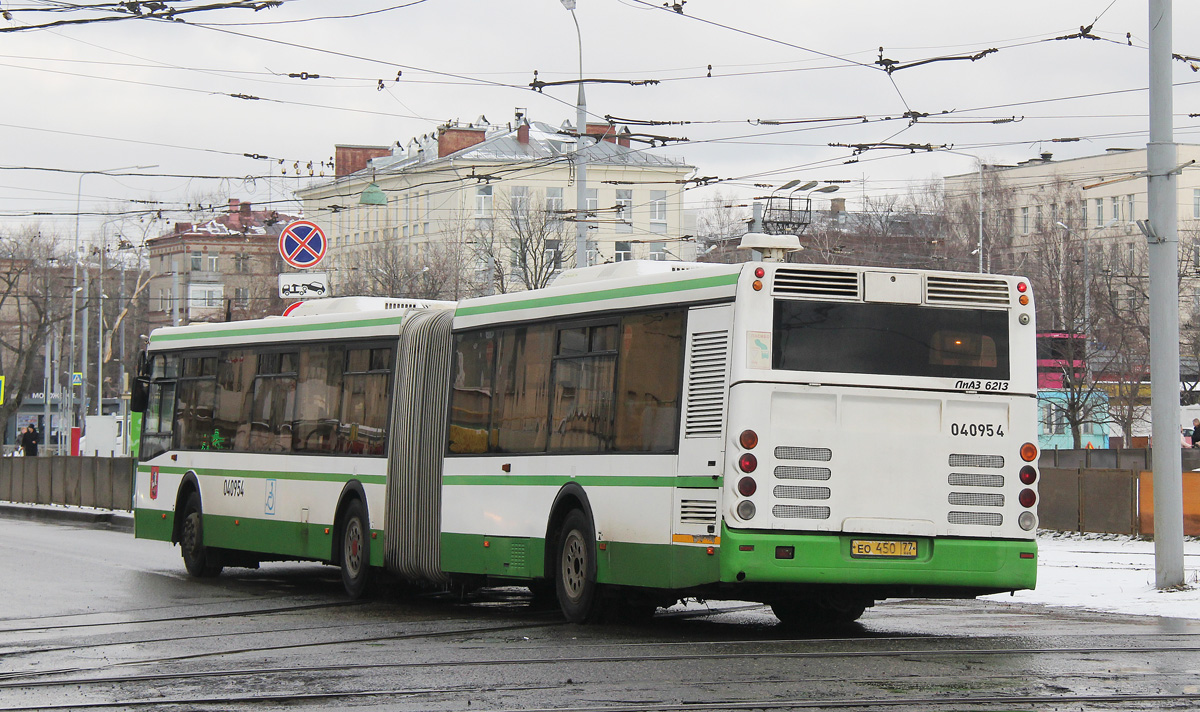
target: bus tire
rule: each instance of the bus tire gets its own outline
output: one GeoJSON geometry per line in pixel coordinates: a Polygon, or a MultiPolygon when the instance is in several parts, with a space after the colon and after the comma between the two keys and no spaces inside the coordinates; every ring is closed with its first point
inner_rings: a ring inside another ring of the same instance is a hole
{"type": "Polygon", "coordinates": [[[579,624],[594,622],[601,615],[596,578],[596,548],[594,530],[588,518],[582,511],[576,509],[568,512],[561,527],[555,559],[555,588],[560,608],[568,622],[579,624]]]}
{"type": "Polygon", "coordinates": [[[339,558],[342,582],[346,592],[351,599],[357,599],[362,596],[368,582],[370,571],[370,547],[369,526],[364,505],[357,499],[351,499],[345,508],[340,529],[339,558]]]}
{"type": "Polygon", "coordinates": [[[188,495],[184,506],[180,536],[180,547],[186,569],[192,577],[216,577],[221,571],[223,567],[215,562],[216,558],[203,543],[202,507],[199,493],[193,492],[188,495]]]}
{"type": "Polygon", "coordinates": [[[849,598],[822,598],[812,599],[778,601],[771,603],[772,611],[784,626],[818,629],[831,628],[847,625],[857,620],[871,603],[865,600],[849,598]]]}

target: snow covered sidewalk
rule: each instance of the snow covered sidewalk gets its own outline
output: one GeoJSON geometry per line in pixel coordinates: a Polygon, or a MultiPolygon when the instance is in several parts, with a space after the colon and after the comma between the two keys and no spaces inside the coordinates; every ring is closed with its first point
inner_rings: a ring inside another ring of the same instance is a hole
{"type": "Polygon", "coordinates": [[[1038,581],[1036,590],[985,597],[996,601],[1032,603],[1138,615],[1148,615],[1200,619],[1200,541],[1193,537],[1184,541],[1186,590],[1158,591],[1155,587],[1154,542],[1123,536],[1100,534],[1081,534],[1041,531],[1038,536],[1039,556],[1038,581]]]}

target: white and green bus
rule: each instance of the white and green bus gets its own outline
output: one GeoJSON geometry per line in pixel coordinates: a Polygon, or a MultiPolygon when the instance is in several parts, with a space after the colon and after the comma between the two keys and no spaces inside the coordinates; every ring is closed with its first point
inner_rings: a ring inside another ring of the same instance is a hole
{"type": "Polygon", "coordinates": [[[612,609],[643,614],[686,597],[763,601],[785,622],[852,621],[874,602],[889,597],[968,597],[1035,586],[1037,484],[1035,330],[1029,281],[1012,276],[780,263],[716,264],[625,262],[567,271],[548,289],[443,303],[341,298],[308,302],[285,318],[158,329],[151,335],[142,372],[146,399],[135,507],[137,536],[180,543],[188,572],[199,577],[276,558],[314,560],[340,566],[347,592],[358,596],[373,569],[381,568],[412,582],[463,589],[516,584],[554,595],[568,620],[585,623],[612,609]]]}

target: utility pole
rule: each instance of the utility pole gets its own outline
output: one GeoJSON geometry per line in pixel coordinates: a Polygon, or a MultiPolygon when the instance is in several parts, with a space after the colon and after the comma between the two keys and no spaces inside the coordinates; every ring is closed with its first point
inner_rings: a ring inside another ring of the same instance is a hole
{"type": "Polygon", "coordinates": [[[577,98],[576,127],[577,137],[576,150],[573,156],[576,185],[576,244],[575,267],[584,267],[589,266],[587,236],[588,224],[586,220],[587,186],[586,180],[587,160],[584,152],[586,144],[587,114],[583,72],[582,36],[580,26],[575,12],[576,0],[561,0],[565,8],[570,11],[576,27],[579,52],[579,81],[577,98]]]}
{"type": "Polygon", "coordinates": [[[1155,571],[1156,587],[1162,589],[1183,585],[1184,577],[1181,451],[1179,445],[1179,340],[1177,197],[1177,150],[1173,141],[1172,32],[1172,0],[1149,0],[1149,142],[1147,148],[1148,199],[1148,221],[1142,225],[1148,241],[1151,348],[1152,433],[1154,444],[1152,458],[1153,480],[1155,571]]]}

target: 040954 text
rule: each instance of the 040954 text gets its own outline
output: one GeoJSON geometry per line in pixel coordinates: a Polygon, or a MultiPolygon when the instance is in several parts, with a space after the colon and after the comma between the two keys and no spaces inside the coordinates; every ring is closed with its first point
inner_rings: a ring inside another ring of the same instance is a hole
{"type": "Polygon", "coordinates": [[[1004,433],[1002,425],[998,424],[982,423],[952,423],[950,427],[951,436],[986,437],[1003,437],[1004,433]]]}

